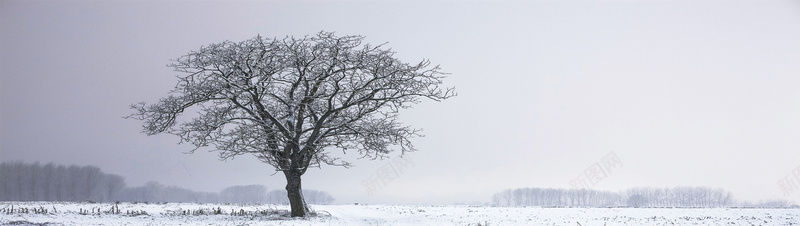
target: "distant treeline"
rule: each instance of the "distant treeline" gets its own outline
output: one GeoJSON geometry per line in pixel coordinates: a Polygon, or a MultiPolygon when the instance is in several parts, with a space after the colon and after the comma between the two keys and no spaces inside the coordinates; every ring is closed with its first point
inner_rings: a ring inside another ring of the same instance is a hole
{"type": "MultiPolygon", "coordinates": [[[[288,198],[287,193],[284,189],[279,189],[268,191],[266,187],[262,185],[244,185],[228,187],[218,193],[214,192],[198,192],[175,186],[167,186],[154,182],[148,182],[144,186],[138,187],[128,188],[122,191],[117,201],[132,202],[178,202],[201,203],[253,203],[276,204],[288,204],[288,198]]],[[[335,199],[328,192],[313,190],[302,190],[307,203],[312,204],[331,204],[335,199]]]]}
{"type": "MultiPolygon", "coordinates": [[[[37,162],[31,164],[19,162],[0,162],[0,201],[77,201],[110,202],[118,201],[125,202],[179,202],[214,203],[256,203],[287,204],[288,200],[285,189],[268,191],[264,185],[248,185],[227,187],[220,192],[199,192],[175,186],[167,186],[154,182],[149,182],[142,186],[136,187],[127,187],[123,177],[117,175],[104,173],[96,166],[66,166],[50,163],[42,165],[37,162]]],[[[303,190],[307,203],[312,204],[331,204],[335,199],[327,192],[312,190],[303,190]]]]}
{"type": "Polygon", "coordinates": [[[21,162],[5,162],[0,164],[0,200],[11,201],[85,201],[90,200],[102,202],[112,201],[120,196],[125,188],[125,183],[123,178],[117,175],[103,173],[98,167],[90,166],[66,166],[49,163],[43,166],[38,163],[28,164],[21,162]]]}
{"type": "Polygon", "coordinates": [[[492,204],[498,206],[548,206],[571,207],[691,207],[727,207],[731,206],[752,207],[787,207],[791,205],[790,201],[782,200],[763,201],[758,203],[750,203],[746,202],[736,203],[731,193],[720,188],[694,187],[676,187],[674,188],[635,188],[620,192],[614,192],[580,189],[529,188],[510,189],[494,194],[492,198],[492,204]]]}

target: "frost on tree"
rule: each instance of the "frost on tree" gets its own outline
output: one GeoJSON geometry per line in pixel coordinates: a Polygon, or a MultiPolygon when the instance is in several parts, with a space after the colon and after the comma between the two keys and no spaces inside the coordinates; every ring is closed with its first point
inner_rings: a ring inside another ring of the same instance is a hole
{"type": "Polygon", "coordinates": [[[348,167],[349,163],[328,154],[326,147],[356,151],[365,158],[380,158],[397,149],[403,153],[415,150],[409,139],[419,135],[417,130],[397,122],[398,110],[424,99],[439,101],[454,96],[453,88],[441,87],[445,73],[425,60],[415,64],[404,63],[394,57],[394,52],[379,45],[364,44],[362,36],[337,36],[333,33],[321,32],[315,35],[301,38],[289,37],[281,39],[257,37],[241,42],[228,41],[203,47],[177,59],[169,66],[181,73],[177,86],[168,95],[154,104],[139,103],[131,106],[137,111],[129,117],[144,121],[144,133],[151,135],[162,133],[174,134],[199,148],[208,147],[218,151],[220,158],[227,159],[239,155],[250,154],[282,171],[287,180],[286,188],[293,216],[306,216],[308,209],[301,192],[301,177],[308,168],[324,164],[348,167]],[[196,117],[184,120],[178,117],[189,108],[199,110],[196,117]]]}

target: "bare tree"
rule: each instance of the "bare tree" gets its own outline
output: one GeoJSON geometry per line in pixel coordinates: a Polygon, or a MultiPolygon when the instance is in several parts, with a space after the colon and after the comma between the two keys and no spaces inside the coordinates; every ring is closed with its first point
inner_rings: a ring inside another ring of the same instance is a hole
{"type": "Polygon", "coordinates": [[[324,191],[314,190],[303,190],[304,196],[308,199],[308,203],[313,204],[331,204],[335,199],[328,193],[324,191]]]}
{"type": "Polygon", "coordinates": [[[453,88],[440,88],[445,74],[425,60],[415,64],[404,63],[394,57],[394,52],[381,45],[362,44],[363,36],[337,36],[333,33],[321,32],[315,35],[301,38],[289,37],[283,39],[256,37],[239,43],[228,41],[203,47],[175,60],[169,66],[184,74],[170,95],[151,105],[143,103],[131,105],[137,112],[128,117],[144,121],[144,133],[149,135],[168,133],[179,136],[182,142],[188,142],[200,148],[209,146],[218,151],[221,159],[228,159],[238,155],[251,154],[282,172],[288,181],[286,187],[293,217],[306,216],[308,208],[302,196],[301,177],[308,168],[325,164],[347,167],[351,164],[329,154],[325,148],[332,147],[344,150],[355,150],[365,158],[382,158],[397,148],[403,153],[415,150],[409,139],[418,136],[418,130],[403,125],[397,121],[398,111],[424,98],[439,101],[454,96],[453,88]],[[191,107],[199,108],[199,116],[179,123],[178,116],[191,107]]]}
{"type": "Polygon", "coordinates": [[[102,194],[106,197],[104,201],[119,201],[117,200],[117,196],[126,186],[124,180],[124,178],[120,176],[111,174],[112,175],[107,175],[105,181],[105,188],[106,194],[102,194]]]}

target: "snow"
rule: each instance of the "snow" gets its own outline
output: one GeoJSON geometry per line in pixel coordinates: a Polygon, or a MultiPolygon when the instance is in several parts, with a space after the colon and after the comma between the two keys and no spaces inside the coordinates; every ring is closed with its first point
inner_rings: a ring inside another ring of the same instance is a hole
{"type": "Polygon", "coordinates": [[[559,208],[460,206],[340,205],[312,205],[312,209],[320,216],[308,219],[294,219],[288,216],[288,206],[276,205],[201,204],[183,203],[149,204],[121,203],[117,205],[104,203],[23,202],[0,202],[0,224],[5,225],[261,225],[460,225],[656,225],[792,225],[800,223],[800,209],[753,209],[731,208],[559,208]],[[34,213],[33,209],[48,210],[48,213],[34,213]],[[119,209],[119,213],[111,212],[112,207],[119,209]],[[244,213],[244,216],[230,214],[231,212],[244,213]],[[133,212],[141,213],[143,210],[146,214],[129,214],[133,212]],[[29,213],[18,212],[27,208],[29,213]],[[14,213],[9,213],[13,205],[14,213]],[[213,212],[221,210],[221,215],[213,212]]]}

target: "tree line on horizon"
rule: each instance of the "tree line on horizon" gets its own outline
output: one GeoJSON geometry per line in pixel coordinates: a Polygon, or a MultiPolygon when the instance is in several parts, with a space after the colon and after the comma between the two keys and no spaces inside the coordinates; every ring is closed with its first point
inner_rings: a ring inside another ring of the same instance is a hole
{"type": "Polygon", "coordinates": [[[534,188],[507,189],[492,196],[492,205],[499,206],[536,206],[559,207],[734,207],[782,207],[797,206],[786,200],[768,200],[755,203],[747,202],[737,202],[729,191],[719,188],[681,186],[673,188],[663,188],[641,187],[618,192],[602,191],[587,189],[534,188]]]}
{"type": "MultiPolygon", "coordinates": [[[[138,187],[127,187],[122,176],[104,173],[96,166],[59,165],[48,163],[43,165],[38,162],[32,163],[15,162],[0,162],[0,201],[59,201],[80,202],[84,201],[95,202],[149,202],[153,203],[164,202],[224,203],[252,203],[275,204],[288,204],[287,191],[279,189],[268,191],[265,185],[241,185],[228,187],[218,192],[200,192],[176,186],[168,186],[152,181],[138,187]]],[[[309,204],[330,204],[335,200],[328,192],[315,190],[302,190],[309,204]]]]}

